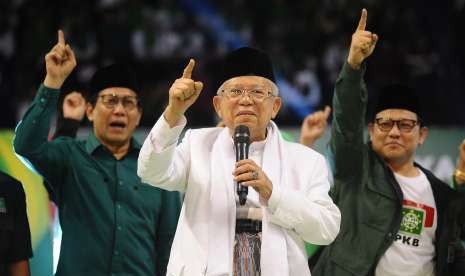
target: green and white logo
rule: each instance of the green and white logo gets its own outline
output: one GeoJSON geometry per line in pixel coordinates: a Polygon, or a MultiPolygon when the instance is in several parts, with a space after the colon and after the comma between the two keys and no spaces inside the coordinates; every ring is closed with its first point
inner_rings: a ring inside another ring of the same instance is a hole
{"type": "Polygon", "coordinates": [[[406,233],[411,234],[420,235],[423,227],[424,211],[422,210],[413,209],[409,208],[403,208],[402,211],[402,221],[400,227],[400,231],[406,233]]]}

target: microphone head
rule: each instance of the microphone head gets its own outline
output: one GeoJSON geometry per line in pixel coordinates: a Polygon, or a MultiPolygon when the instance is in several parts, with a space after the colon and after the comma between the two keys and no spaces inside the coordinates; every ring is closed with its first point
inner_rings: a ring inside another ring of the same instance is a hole
{"type": "Polygon", "coordinates": [[[239,143],[243,143],[250,144],[250,134],[249,129],[247,126],[243,125],[240,125],[235,128],[234,137],[234,142],[235,144],[239,143]]]}

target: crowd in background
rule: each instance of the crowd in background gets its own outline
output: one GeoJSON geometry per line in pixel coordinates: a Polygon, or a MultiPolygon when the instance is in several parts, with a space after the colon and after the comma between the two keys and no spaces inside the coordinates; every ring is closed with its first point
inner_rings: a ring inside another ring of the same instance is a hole
{"type": "MultiPolygon", "coordinates": [[[[425,97],[426,122],[438,126],[464,126],[465,114],[463,109],[465,84],[465,41],[461,38],[465,24],[465,1],[409,1],[405,2],[364,0],[358,2],[343,0],[308,1],[260,0],[255,1],[235,0],[218,2],[209,0],[148,1],[144,0],[72,0],[68,1],[46,0],[6,0],[0,2],[0,88],[2,99],[0,103],[0,128],[11,128],[15,126],[23,111],[30,102],[43,74],[44,55],[55,39],[57,29],[62,28],[76,53],[78,61],[77,74],[79,81],[83,86],[98,67],[117,61],[132,63],[141,81],[144,113],[141,125],[149,127],[162,112],[167,103],[169,86],[191,56],[197,59],[196,78],[205,82],[204,93],[189,112],[189,124],[195,126],[213,125],[217,122],[211,106],[211,96],[216,93],[216,78],[218,58],[231,48],[242,45],[251,45],[269,52],[275,61],[278,74],[289,84],[297,89],[311,106],[319,108],[331,102],[335,80],[346,55],[347,44],[353,31],[353,22],[359,17],[362,6],[370,10],[370,28],[380,36],[377,53],[370,59],[367,79],[370,91],[376,94],[377,88],[390,81],[397,80],[409,83],[416,88],[418,93],[425,97]]],[[[304,119],[286,104],[280,114],[279,124],[297,126],[304,119]]]]}

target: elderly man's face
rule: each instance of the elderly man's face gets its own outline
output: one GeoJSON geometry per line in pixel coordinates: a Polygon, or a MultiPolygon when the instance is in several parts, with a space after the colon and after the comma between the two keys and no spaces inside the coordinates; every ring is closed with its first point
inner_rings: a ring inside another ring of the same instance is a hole
{"type": "Polygon", "coordinates": [[[213,102],[216,112],[227,127],[233,132],[238,125],[244,125],[248,126],[250,131],[252,140],[256,141],[265,139],[266,133],[266,128],[270,120],[276,116],[281,106],[281,98],[277,96],[272,95],[273,90],[273,86],[271,81],[265,78],[257,76],[241,76],[230,79],[224,83],[223,90],[219,95],[214,97],[213,102]]]}
{"type": "Polygon", "coordinates": [[[138,105],[137,96],[135,92],[127,88],[119,87],[113,87],[102,90],[99,94],[98,98],[94,106],[89,105],[87,111],[87,115],[89,119],[93,124],[93,129],[96,136],[101,143],[105,145],[116,146],[120,146],[129,143],[131,137],[141,118],[141,110],[138,105]]]}
{"type": "Polygon", "coordinates": [[[370,123],[368,127],[373,150],[381,156],[387,162],[391,164],[404,164],[407,162],[413,162],[415,152],[418,146],[424,143],[427,135],[427,127],[420,127],[417,115],[410,111],[402,109],[387,109],[378,113],[374,123],[370,123]]]}

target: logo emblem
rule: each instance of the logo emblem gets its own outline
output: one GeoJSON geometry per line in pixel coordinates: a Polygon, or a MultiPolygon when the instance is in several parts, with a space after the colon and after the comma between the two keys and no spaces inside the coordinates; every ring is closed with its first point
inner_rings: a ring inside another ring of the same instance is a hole
{"type": "Polygon", "coordinates": [[[403,232],[418,235],[420,235],[423,227],[423,222],[424,214],[423,210],[418,210],[407,208],[403,208],[402,213],[402,219],[400,227],[400,231],[403,232]]]}

